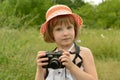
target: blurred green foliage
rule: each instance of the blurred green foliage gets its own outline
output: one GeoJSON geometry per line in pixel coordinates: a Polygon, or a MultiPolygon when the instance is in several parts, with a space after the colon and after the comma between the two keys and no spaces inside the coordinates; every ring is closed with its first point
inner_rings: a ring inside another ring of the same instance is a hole
{"type": "Polygon", "coordinates": [[[82,0],[53,0],[54,4],[64,4],[68,6],[73,9],[76,9],[83,6],[84,4],[85,6],[85,2],[82,0]]]}
{"type": "Polygon", "coordinates": [[[90,28],[101,28],[106,29],[111,28],[115,28],[119,29],[120,27],[120,0],[109,0],[105,1],[98,5],[94,6],[90,5],[91,4],[86,4],[86,5],[79,8],[80,9],[75,10],[75,13],[78,13],[82,17],[84,21],[84,25],[90,28]]]}
{"type": "Polygon", "coordinates": [[[1,21],[0,25],[1,23],[0,27],[3,27],[7,26],[9,27],[8,23],[11,24],[11,23],[14,24],[17,22],[19,22],[17,26],[17,24],[12,26],[16,26],[12,28],[21,28],[23,26],[31,26],[38,25],[42,24],[45,19],[45,13],[46,11],[51,5],[52,4],[50,0],[46,1],[48,0],[44,1],[46,0],[5,0],[1,2],[0,5],[0,23],[1,21]],[[3,25],[3,23],[5,23],[4,26],[3,25]],[[10,19],[11,17],[12,21],[10,19]],[[18,25],[21,24],[20,26],[18,25]]]}
{"type": "Polygon", "coordinates": [[[88,3],[84,3],[83,0],[76,0],[73,2],[70,0],[36,0],[1,0],[0,3],[0,27],[17,28],[26,28],[33,27],[37,25],[38,29],[39,28],[41,24],[45,21],[45,14],[48,8],[53,5],[56,4],[63,4],[67,5],[76,13],[82,17],[84,22],[83,26],[87,27],[88,28],[104,28],[102,29],[114,28],[119,29],[120,27],[120,0],[107,0],[98,5],[92,5],[88,3]]]}

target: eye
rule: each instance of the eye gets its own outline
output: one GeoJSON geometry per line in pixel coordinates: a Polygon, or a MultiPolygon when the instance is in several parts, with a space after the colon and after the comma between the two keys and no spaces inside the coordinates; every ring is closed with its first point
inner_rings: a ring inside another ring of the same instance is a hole
{"type": "Polygon", "coordinates": [[[61,29],[63,28],[57,28],[54,30],[59,31],[63,30],[61,29]]]}
{"type": "Polygon", "coordinates": [[[67,29],[72,29],[74,27],[72,26],[68,26],[67,29]]]}

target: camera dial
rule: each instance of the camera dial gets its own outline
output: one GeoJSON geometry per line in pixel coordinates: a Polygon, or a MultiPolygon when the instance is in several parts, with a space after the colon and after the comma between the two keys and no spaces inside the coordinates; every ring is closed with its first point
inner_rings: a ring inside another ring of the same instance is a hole
{"type": "Polygon", "coordinates": [[[53,69],[57,69],[61,67],[61,62],[57,59],[59,58],[52,58],[50,62],[50,64],[53,69]]]}

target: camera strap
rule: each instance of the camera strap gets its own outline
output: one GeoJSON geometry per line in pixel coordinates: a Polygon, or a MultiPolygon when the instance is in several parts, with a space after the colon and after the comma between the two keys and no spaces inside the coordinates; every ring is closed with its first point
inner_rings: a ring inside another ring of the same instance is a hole
{"type": "Polygon", "coordinates": [[[73,49],[74,45],[74,42],[72,45],[68,50],[69,52],[73,49]]]}
{"type": "Polygon", "coordinates": [[[81,56],[80,55],[80,47],[75,43],[74,42],[75,46],[75,52],[70,52],[71,54],[75,54],[75,56],[73,60],[73,63],[77,65],[78,67],[82,67],[81,66],[83,62],[83,60],[81,56]],[[76,59],[79,58],[80,58],[81,61],[78,63],[76,63],[76,59]]]}

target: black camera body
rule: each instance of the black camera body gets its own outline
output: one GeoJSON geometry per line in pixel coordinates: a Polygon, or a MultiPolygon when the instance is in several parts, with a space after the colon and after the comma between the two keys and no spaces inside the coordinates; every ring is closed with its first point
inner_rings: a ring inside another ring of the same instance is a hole
{"type": "Polygon", "coordinates": [[[48,59],[49,60],[44,62],[48,62],[48,65],[42,67],[45,68],[54,68],[52,69],[64,68],[66,66],[62,65],[62,63],[59,59],[59,58],[62,54],[62,51],[57,51],[59,52],[46,52],[46,56],[44,56],[44,58],[47,57],[48,59]]]}

